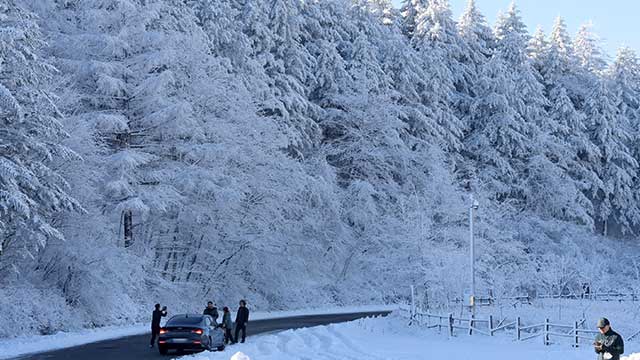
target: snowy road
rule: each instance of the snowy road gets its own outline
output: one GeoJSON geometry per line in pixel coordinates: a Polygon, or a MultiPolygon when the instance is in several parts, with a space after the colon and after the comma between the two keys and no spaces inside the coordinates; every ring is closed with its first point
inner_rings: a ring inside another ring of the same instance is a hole
{"type": "MultiPolygon", "coordinates": [[[[151,359],[168,358],[160,356],[156,349],[148,349],[149,335],[138,335],[105,341],[54,351],[15,358],[25,360],[46,360],[81,359],[103,360],[110,359],[124,360],[129,359],[151,359]]],[[[370,316],[387,315],[390,311],[365,312],[321,315],[304,315],[251,321],[247,331],[249,336],[273,331],[315,326],[350,321],[370,316]]],[[[228,360],[231,349],[223,353],[228,360]]],[[[249,341],[254,341],[250,337],[249,341]]]]}

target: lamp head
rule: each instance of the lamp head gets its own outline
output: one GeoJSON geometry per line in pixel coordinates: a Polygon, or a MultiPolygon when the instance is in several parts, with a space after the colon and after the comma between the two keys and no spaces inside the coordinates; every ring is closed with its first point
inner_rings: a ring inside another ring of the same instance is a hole
{"type": "Polygon", "coordinates": [[[478,209],[480,205],[478,201],[474,199],[472,203],[472,209],[476,210],[478,209]]]}

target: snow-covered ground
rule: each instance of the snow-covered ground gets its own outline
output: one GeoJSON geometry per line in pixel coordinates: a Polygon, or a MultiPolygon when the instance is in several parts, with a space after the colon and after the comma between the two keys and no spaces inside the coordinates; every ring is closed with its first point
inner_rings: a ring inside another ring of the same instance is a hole
{"type": "MultiPolygon", "coordinates": [[[[74,332],[60,332],[52,335],[38,336],[25,336],[9,339],[0,339],[0,359],[5,359],[31,353],[43,352],[77,346],[100,341],[143,334],[149,331],[149,324],[138,324],[129,326],[116,326],[85,330],[74,332]]],[[[332,314],[392,310],[397,308],[396,306],[382,305],[371,305],[369,306],[331,307],[320,309],[307,309],[271,312],[252,312],[251,320],[270,319],[295,316],[332,314]]]]}
{"type": "MultiPolygon", "coordinates": [[[[490,359],[495,360],[543,360],[547,359],[580,360],[596,358],[589,345],[578,349],[563,345],[543,346],[539,341],[515,342],[510,338],[498,336],[492,338],[481,336],[473,336],[461,335],[450,339],[436,331],[407,326],[407,320],[395,314],[386,318],[362,319],[347,323],[293,330],[249,338],[247,343],[230,346],[224,352],[204,353],[188,356],[182,359],[197,360],[368,360],[421,360],[432,359],[465,360],[471,359],[478,360],[490,359]]],[[[623,359],[636,360],[640,359],[640,353],[623,359]]],[[[640,350],[632,346],[627,348],[627,353],[640,350]]]]}
{"type": "Polygon", "coordinates": [[[87,329],[75,332],[61,332],[51,335],[43,335],[25,336],[9,339],[0,339],[0,359],[6,359],[30,353],[35,353],[77,346],[100,341],[119,338],[129,336],[143,334],[150,329],[148,325],[139,324],[128,326],[114,326],[92,329],[87,329]]]}
{"type": "MultiPolygon", "coordinates": [[[[505,319],[512,320],[520,315],[523,325],[541,324],[547,318],[553,323],[570,325],[585,318],[585,327],[596,331],[596,322],[601,317],[607,317],[611,322],[613,328],[626,338],[640,331],[640,303],[632,302],[600,301],[561,299],[539,299],[533,301],[531,305],[513,304],[501,304],[490,307],[478,307],[478,317],[486,319],[490,315],[499,320],[505,319]]],[[[449,310],[456,316],[466,317],[466,311],[461,308],[449,310]]],[[[440,313],[436,309],[434,313],[440,313]]]]}

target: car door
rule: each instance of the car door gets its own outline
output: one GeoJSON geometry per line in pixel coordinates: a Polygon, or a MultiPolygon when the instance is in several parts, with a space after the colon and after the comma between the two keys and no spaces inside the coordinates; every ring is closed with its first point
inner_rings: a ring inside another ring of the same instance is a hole
{"type": "Polygon", "coordinates": [[[205,334],[207,335],[205,339],[206,342],[208,346],[210,346],[209,341],[210,343],[211,335],[211,328],[212,322],[210,316],[204,316],[204,325],[206,330],[207,330],[205,334]]]}

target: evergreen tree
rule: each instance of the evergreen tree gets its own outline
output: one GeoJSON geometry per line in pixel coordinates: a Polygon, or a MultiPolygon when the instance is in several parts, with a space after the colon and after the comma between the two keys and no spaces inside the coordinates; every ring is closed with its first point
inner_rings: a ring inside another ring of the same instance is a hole
{"type": "Polygon", "coordinates": [[[529,43],[528,51],[534,67],[542,74],[544,73],[547,59],[549,55],[549,44],[546,35],[544,31],[541,27],[538,27],[532,38],[529,43]]]}
{"type": "Polygon", "coordinates": [[[601,156],[596,164],[601,184],[592,184],[591,194],[595,205],[595,215],[598,220],[597,227],[606,236],[611,223],[619,223],[624,231],[630,231],[634,225],[638,224],[640,212],[634,198],[634,180],[637,175],[638,162],[633,158],[627,145],[629,141],[629,134],[625,130],[622,116],[618,107],[619,97],[607,85],[602,79],[598,86],[593,89],[585,104],[585,112],[589,122],[591,135],[594,143],[598,146],[601,156]]]}
{"type": "MultiPolygon", "coordinates": [[[[458,23],[459,32],[463,39],[466,40],[467,46],[471,48],[476,53],[484,55],[484,57],[491,55],[491,49],[493,49],[495,45],[495,39],[491,30],[487,24],[485,16],[477,8],[475,0],[469,0],[467,6],[458,23]]],[[[484,62],[482,57],[480,62],[484,62]]]]}
{"type": "Polygon", "coordinates": [[[391,25],[395,25],[399,14],[396,14],[396,11],[393,6],[391,0],[366,0],[366,4],[373,16],[377,18],[381,24],[389,26],[391,25]]]}
{"type": "Polygon", "coordinates": [[[402,29],[403,33],[409,38],[412,38],[416,29],[418,20],[418,16],[428,5],[428,0],[403,0],[400,10],[401,15],[403,20],[402,29]]]}
{"type": "Polygon", "coordinates": [[[271,0],[267,2],[250,0],[245,2],[242,12],[245,19],[244,32],[249,37],[254,56],[264,69],[268,78],[268,89],[272,92],[263,96],[269,100],[261,105],[263,115],[277,119],[282,131],[289,139],[288,154],[300,159],[318,143],[318,127],[316,121],[318,114],[318,108],[308,101],[306,90],[303,85],[311,76],[310,71],[313,67],[314,60],[300,42],[302,20],[300,16],[301,3],[294,0],[271,0]]]}
{"type": "Polygon", "coordinates": [[[520,129],[527,129],[522,134],[520,140],[525,142],[521,147],[528,149],[526,153],[520,155],[521,164],[518,170],[518,176],[523,177],[522,192],[515,196],[524,206],[546,217],[576,217],[585,218],[583,208],[572,209],[576,203],[584,205],[584,199],[565,172],[566,152],[562,145],[556,143],[554,135],[558,133],[558,124],[549,118],[548,111],[550,104],[545,96],[545,88],[542,83],[543,79],[534,67],[533,61],[537,61],[539,65],[546,53],[545,44],[539,32],[532,48],[535,57],[532,61],[527,55],[529,36],[516,7],[513,3],[507,12],[499,17],[495,31],[498,41],[497,54],[511,71],[507,74],[508,89],[514,89],[505,94],[510,107],[519,115],[516,119],[521,122],[520,129]],[[562,188],[563,197],[551,198],[543,189],[550,187],[562,188]]]}
{"type": "MultiPolygon", "coordinates": [[[[629,134],[629,142],[627,143],[637,163],[640,163],[640,61],[635,51],[629,48],[623,48],[619,50],[615,60],[610,69],[610,76],[614,90],[620,99],[618,107],[621,115],[624,120],[623,126],[629,134]]],[[[640,201],[640,172],[636,171],[635,188],[636,199],[640,201]]]]}
{"type": "Polygon", "coordinates": [[[411,43],[423,58],[425,69],[428,76],[427,81],[428,96],[426,100],[426,105],[431,108],[437,124],[446,130],[444,141],[445,147],[453,152],[460,149],[460,138],[462,134],[462,123],[453,110],[455,105],[459,102],[459,96],[456,92],[456,83],[461,82],[467,75],[467,69],[458,61],[461,57],[463,44],[459,36],[455,23],[452,19],[448,0],[439,0],[430,2],[427,8],[422,8],[418,14],[417,23],[411,43]]]}
{"type": "Polygon", "coordinates": [[[470,109],[468,119],[468,133],[465,139],[465,156],[472,161],[472,169],[468,169],[470,179],[474,179],[472,185],[475,189],[480,183],[490,195],[492,199],[502,202],[508,199],[514,199],[521,200],[521,194],[525,189],[520,176],[524,171],[527,159],[534,150],[529,139],[535,135],[533,125],[523,120],[522,116],[514,109],[509,100],[510,93],[515,92],[514,83],[510,82],[506,71],[507,65],[499,57],[494,57],[483,66],[480,81],[477,88],[477,95],[470,109]]]}
{"type": "Polygon", "coordinates": [[[625,117],[629,123],[628,124],[632,129],[637,129],[640,122],[640,61],[635,51],[629,48],[621,48],[618,52],[615,60],[609,72],[614,88],[621,100],[620,105],[620,109],[621,115],[625,117]]]}
{"type": "Polygon", "coordinates": [[[54,217],[68,211],[81,209],[77,201],[69,195],[68,185],[56,168],[59,162],[73,157],[73,153],[60,142],[66,136],[61,123],[61,114],[56,105],[56,97],[51,91],[56,71],[52,64],[42,58],[44,38],[37,23],[35,15],[26,10],[17,1],[9,0],[0,4],[0,33],[2,37],[0,44],[0,141],[0,275],[5,276],[9,272],[20,273],[22,261],[32,259],[44,248],[49,240],[61,240],[63,235],[54,223],[54,217]]]}
{"type": "Polygon", "coordinates": [[[585,70],[594,73],[600,73],[606,66],[606,62],[603,57],[603,53],[599,42],[599,38],[590,31],[592,25],[589,23],[584,23],[579,29],[576,35],[576,37],[573,43],[573,52],[580,67],[585,70]]]}
{"type": "Polygon", "coordinates": [[[556,51],[559,57],[564,63],[568,64],[572,61],[573,55],[573,45],[569,35],[567,31],[565,22],[562,17],[557,17],[553,26],[550,38],[550,42],[554,51],[556,51]]]}

